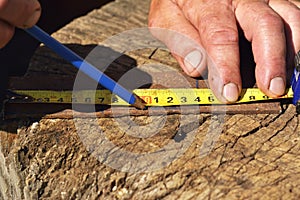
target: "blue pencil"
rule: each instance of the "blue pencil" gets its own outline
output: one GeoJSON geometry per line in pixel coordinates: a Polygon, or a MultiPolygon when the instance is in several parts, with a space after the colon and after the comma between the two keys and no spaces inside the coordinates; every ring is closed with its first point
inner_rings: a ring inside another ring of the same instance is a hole
{"type": "Polygon", "coordinates": [[[294,62],[294,71],[291,82],[292,89],[294,94],[293,99],[293,104],[296,105],[296,111],[299,115],[300,113],[300,51],[295,55],[294,62]]]}
{"type": "Polygon", "coordinates": [[[104,87],[117,95],[128,103],[139,109],[144,109],[145,107],[144,101],[134,94],[126,89],[109,77],[92,65],[86,61],[74,52],[68,48],[52,37],[47,33],[37,26],[33,26],[32,28],[24,29],[24,30],[36,39],[45,44],[49,48],[51,49],[74,66],[96,81],[104,87]]]}

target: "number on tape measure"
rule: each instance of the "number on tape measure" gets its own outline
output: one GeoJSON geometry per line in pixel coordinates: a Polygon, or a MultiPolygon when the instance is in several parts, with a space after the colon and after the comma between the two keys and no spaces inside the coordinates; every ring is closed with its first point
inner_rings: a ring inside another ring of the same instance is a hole
{"type": "MultiPolygon", "coordinates": [[[[175,89],[137,89],[132,91],[146,102],[147,106],[165,106],[188,105],[199,105],[222,104],[219,100],[215,97],[210,89],[177,88],[175,89]]],[[[91,104],[114,105],[128,105],[125,101],[116,95],[107,90],[97,90],[69,91],[58,91],[36,90],[15,90],[16,93],[31,97],[33,103],[64,103],[91,104]]],[[[250,102],[267,100],[271,99],[256,88],[250,88],[248,89],[244,89],[237,103],[245,103],[250,102]]],[[[288,89],[287,94],[280,98],[292,98],[293,94],[292,89],[288,89]]]]}

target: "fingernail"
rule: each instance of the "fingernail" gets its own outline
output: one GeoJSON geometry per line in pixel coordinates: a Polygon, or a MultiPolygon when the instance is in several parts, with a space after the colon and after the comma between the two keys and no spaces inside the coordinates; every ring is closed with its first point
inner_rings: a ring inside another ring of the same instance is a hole
{"type": "Polygon", "coordinates": [[[223,88],[223,97],[229,102],[234,102],[238,100],[239,95],[239,91],[237,85],[233,83],[230,83],[226,84],[223,88]]]}
{"type": "Polygon", "coordinates": [[[37,23],[37,22],[40,17],[41,13],[41,9],[40,5],[38,1],[34,0],[33,2],[34,2],[32,7],[36,8],[34,10],[34,11],[30,17],[29,16],[25,22],[24,21],[23,28],[28,28],[32,26],[36,23],[37,23]]]}
{"type": "Polygon", "coordinates": [[[196,68],[197,69],[200,64],[202,60],[202,53],[200,51],[196,50],[193,51],[186,55],[185,59],[184,57],[184,62],[186,69],[189,73],[193,72],[196,68]]]}
{"type": "Polygon", "coordinates": [[[271,80],[269,89],[271,93],[273,93],[275,95],[279,96],[284,94],[286,87],[285,89],[285,84],[284,80],[280,77],[275,77],[277,78],[274,78],[271,80]]]}

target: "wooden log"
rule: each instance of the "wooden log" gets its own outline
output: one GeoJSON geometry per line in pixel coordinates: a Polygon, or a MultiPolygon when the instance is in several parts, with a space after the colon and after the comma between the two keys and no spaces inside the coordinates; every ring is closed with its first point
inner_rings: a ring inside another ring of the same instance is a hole
{"type": "MultiPolygon", "coordinates": [[[[73,119],[67,118],[62,119],[54,113],[51,117],[43,119],[28,115],[24,118],[14,118],[0,122],[0,199],[299,199],[300,150],[299,135],[299,116],[295,114],[294,105],[288,105],[280,113],[264,114],[247,113],[241,114],[184,113],[175,112],[169,115],[145,115],[109,117],[104,115],[99,118],[93,118],[82,116],[73,119]],[[113,148],[106,148],[108,143],[113,148]]],[[[65,43],[76,43],[79,50],[90,44],[96,44],[113,35],[129,29],[146,26],[149,1],[125,0],[117,0],[74,21],[53,35],[65,43]]],[[[33,59],[27,76],[46,74],[65,76],[77,74],[72,67],[41,47],[33,59]]],[[[148,54],[178,70],[176,62],[168,54],[163,55],[156,51],[157,55],[148,54]]],[[[140,55],[141,51],[127,53],[139,66],[153,61],[140,55]]],[[[264,109],[264,105],[259,109],[264,109]]]]}

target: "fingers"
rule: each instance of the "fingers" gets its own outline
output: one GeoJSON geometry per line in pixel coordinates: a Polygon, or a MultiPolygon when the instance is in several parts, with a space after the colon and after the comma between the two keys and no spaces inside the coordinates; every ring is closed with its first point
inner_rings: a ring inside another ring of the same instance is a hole
{"type": "Polygon", "coordinates": [[[36,0],[0,0],[0,48],[4,47],[12,37],[14,33],[14,28],[15,26],[21,28],[27,28],[33,26],[38,20],[40,16],[41,12],[41,8],[39,2],[36,0]]]}
{"type": "Polygon", "coordinates": [[[207,63],[209,72],[209,83],[215,94],[222,102],[232,102],[236,101],[241,90],[240,67],[237,23],[239,25],[246,37],[252,44],[252,48],[256,65],[256,81],[259,88],[266,94],[271,97],[277,97],[285,94],[286,82],[286,68],[287,64],[286,60],[294,56],[295,52],[300,51],[300,22],[299,1],[291,0],[250,0],[222,1],[212,0],[208,1],[200,0],[152,0],[149,22],[150,27],[158,27],[174,31],[163,35],[164,31],[157,31],[154,35],[164,42],[174,52],[175,56],[184,70],[189,75],[196,76],[200,74],[205,62],[207,63]],[[194,41],[187,44],[183,41],[187,38],[175,36],[175,32],[190,38],[194,41]],[[199,59],[203,58],[204,54],[207,61],[199,63],[199,59]],[[183,48],[181,53],[179,48],[183,48]]]}
{"type": "Polygon", "coordinates": [[[149,29],[152,34],[160,40],[167,46],[182,68],[188,75],[195,77],[199,77],[206,67],[206,59],[205,52],[202,47],[200,38],[198,32],[192,24],[186,19],[181,11],[176,4],[169,0],[153,0],[151,4],[149,16],[149,29]]]}
{"type": "Polygon", "coordinates": [[[287,59],[288,65],[289,67],[293,65],[293,60],[296,52],[297,53],[300,49],[300,34],[299,36],[300,30],[300,10],[295,3],[297,3],[299,7],[300,6],[300,2],[298,1],[285,1],[271,0],[268,4],[280,15],[284,22],[285,27],[285,31],[287,42],[287,59]]]}
{"type": "Polygon", "coordinates": [[[41,8],[39,2],[36,0],[0,0],[0,19],[1,19],[15,26],[22,28],[26,28],[31,26],[35,24],[38,20],[40,16],[41,12],[41,8]]]}
{"type": "Polygon", "coordinates": [[[241,1],[236,6],[236,17],[248,40],[252,42],[252,46],[254,57],[256,64],[256,81],[259,88],[266,94],[271,97],[277,97],[284,94],[286,85],[286,40],[284,26],[283,22],[280,16],[269,7],[265,1],[241,1]]]}
{"type": "Polygon", "coordinates": [[[300,49],[300,34],[299,36],[300,30],[300,10],[297,6],[297,4],[300,8],[300,2],[298,1],[283,1],[273,0],[269,2],[269,4],[282,18],[284,22],[287,48],[287,53],[286,57],[287,65],[287,82],[290,83],[291,81],[292,75],[294,71],[294,61],[295,55],[300,49]]]}
{"type": "Polygon", "coordinates": [[[224,102],[233,102],[237,100],[242,87],[241,84],[240,72],[239,47],[238,40],[239,42],[236,20],[234,14],[233,8],[230,1],[221,1],[215,0],[199,2],[198,0],[193,0],[187,1],[179,0],[178,4],[185,16],[196,28],[209,58],[208,62],[209,80],[210,87],[211,87],[218,99],[224,102]]]}

